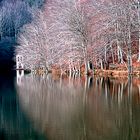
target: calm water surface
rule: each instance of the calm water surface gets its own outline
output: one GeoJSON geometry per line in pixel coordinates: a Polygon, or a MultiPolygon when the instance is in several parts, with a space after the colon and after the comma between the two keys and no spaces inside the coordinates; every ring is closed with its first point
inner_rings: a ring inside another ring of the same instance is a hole
{"type": "Polygon", "coordinates": [[[45,76],[34,76],[30,74],[22,77],[10,77],[0,76],[0,139],[9,140],[140,140],[140,78],[114,78],[88,77],[80,78],[75,76],[67,78],[62,76],[62,78],[50,75],[45,76]]]}

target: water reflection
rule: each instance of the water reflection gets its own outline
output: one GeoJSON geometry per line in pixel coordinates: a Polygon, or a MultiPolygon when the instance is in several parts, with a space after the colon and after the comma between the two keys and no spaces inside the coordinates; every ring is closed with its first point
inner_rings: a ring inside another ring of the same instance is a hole
{"type": "Polygon", "coordinates": [[[32,140],[30,139],[37,140],[43,140],[44,138],[42,135],[37,133],[33,128],[31,124],[27,119],[20,107],[19,104],[18,100],[16,96],[16,91],[14,83],[14,75],[0,75],[0,140],[32,140]]]}
{"type": "Polygon", "coordinates": [[[17,70],[16,73],[16,82],[18,86],[19,84],[19,86],[23,84],[22,82],[24,81],[22,80],[24,76],[24,70],[17,70]]]}
{"type": "Polygon", "coordinates": [[[42,132],[50,140],[111,140],[128,140],[126,139],[135,140],[133,139],[139,140],[140,138],[140,98],[140,79],[124,78],[118,79],[98,77],[85,77],[81,78],[78,76],[66,78],[67,77],[54,77],[50,75],[44,77],[28,75],[23,78],[23,84],[17,86],[19,101],[22,108],[26,114],[32,122],[36,130],[42,132]]]}

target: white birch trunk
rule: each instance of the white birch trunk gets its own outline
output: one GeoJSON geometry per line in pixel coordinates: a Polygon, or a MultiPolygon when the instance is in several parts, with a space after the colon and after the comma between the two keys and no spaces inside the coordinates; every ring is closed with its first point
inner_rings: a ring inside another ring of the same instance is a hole
{"type": "Polygon", "coordinates": [[[118,42],[117,45],[118,57],[118,63],[121,63],[122,65],[123,61],[123,56],[121,47],[119,46],[119,42],[117,41],[118,42]]]}
{"type": "Polygon", "coordinates": [[[101,58],[100,60],[100,66],[103,71],[103,62],[101,58]]]}
{"type": "Polygon", "coordinates": [[[71,78],[72,73],[71,69],[71,65],[69,63],[69,75],[71,78]]]}
{"type": "Polygon", "coordinates": [[[87,64],[88,66],[88,70],[90,70],[90,62],[88,60],[87,64]]]}

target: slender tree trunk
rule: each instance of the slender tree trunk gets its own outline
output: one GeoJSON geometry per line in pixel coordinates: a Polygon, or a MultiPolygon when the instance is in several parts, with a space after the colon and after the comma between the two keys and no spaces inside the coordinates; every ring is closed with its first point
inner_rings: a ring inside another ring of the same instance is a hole
{"type": "Polygon", "coordinates": [[[139,51],[138,58],[138,62],[140,62],[140,30],[139,32],[139,51]]]}
{"type": "Polygon", "coordinates": [[[101,68],[103,71],[103,62],[101,58],[100,61],[101,68]]]}
{"type": "Polygon", "coordinates": [[[77,75],[78,71],[77,66],[75,66],[75,72],[77,75]]]}
{"type": "Polygon", "coordinates": [[[72,74],[71,68],[71,64],[69,62],[69,74],[70,78],[72,74]]]}
{"type": "Polygon", "coordinates": [[[85,74],[88,74],[88,70],[87,57],[87,51],[85,46],[84,48],[84,53],[83,51],[84,55],[84,59],[85,69],[85,74]]]}
{"type": "Polygon", "coordinates": [[[71,81],[72,76],[71,63],[71,59],[69,57],[69,84],[71,81]]]}
{"type": "Polygon", "coordinates": [[[78,69],[79,77],[81,72],[80,69],[80,62],[78,62],[78,69]]]}
{"type": "MultiPolygon", "coordinates": [[[[115,33],[116,33],[117,45],[118,61],[118,63],[123,63],[123,58],[122,51],[120,45],[120,38],[118,37],[119,33],[119,22],[117,18],[116,24],[115,33]]],[[[118,12],[116,12],[116,16],[118,19],[118,12]]],[[[116,0],[116,4],[117,6],[117,2],[116,0]]]]}
{"type": "Polygon", "coordinates": [[[98,67],[98,62],[97,57],[95,61],[96,63],[95,64],[97,69],[98,67]]]}
{"type": "Polygon", "coordinates": [[[105,57],[104,55],[105,59],[105,64],[107,61],[107,47],[105,45],[105,57]]]}
{"type": "Polygon", "coordinates": [[[112,44],[110,44],[111,49],[112,59],[113,65],[115,62],[113,50],[112,44]]]}
{"type": "MultiPolygon", "coordinates": [[[[139,34],[138,34],[138,37],[139,37],[139,54],[138,54],[138,62],[140,62],[140,27],[139,27],[139,34]]],[[[138,1],[138,22],[140,24],[140,2],[138,1]]],[[[140,25],[139,25],[140,26],[140,25]]]]}
{"type": "Polygon", "coordinates": [[[132,68],[132,52],[131,48],[132,50],[131,43],[131,19],[130,6],[130,2],[128,8],[126,11],[126,17],[128,26],[127,30],[128,28],[127,41],[128,39],[127,44],[127,48],[128,46],[127,50],[128,64],[128,73],[129,75],[132,74],[133,69],[132,68]]]}
{"type": "Polygon", "coordinates": [[[86,74],[85,76],[85,80],[84,91],[85,95],[87,90],[88,84],[88,78],[86,74]]]}
{"type": "Polygon", "coordinates": [[[85,69],[85,73],[87,76],[88,72],[88,67],[87,54],[87,42],[84,38],[84,42],[82,43],[83,49],[84,59],[85,69]]]}
{"type": "Polygon", "coordinates": [[[140,62],[140,29],[139,31],[139,51],[138,58],[138,62],[140,62]]]}
{"type": "Polygon", "coordinates": [[[90,70],[90,62],[88,60],[87,64],[88,62],[88,70],[90,70]]]}
{"type": "Polygon", "coordinates": [[[60,62],[59,66],[60,64],[60,72],[62,73],[60,73],[62,77],[63,72],[61,60],[60,60],[59,64],[60,62]]]}
{"type": "Polygon", "coordinates": [[[131,74],[132,74],[132,62],[131,49],[131,45],[129,41],[128,48],[128,73],[131,74]]]}
{"type": "Polygon", "coordinates": [[[123,57],[122,50],[119,44],[119,41],[117,41],[117,46],[118,58],[118,63],[121,63],[122,65],[123,61],[123,57]]]}
{"type": "Polygon", "coordinates": [[[88,73],[87,61],[85,59],[85,74],[89,74],[88,73]]]}
{"type": "Polygon", "coordinates": [[[72,70],[74,74],[75,72],[74,66],[73,65],[72,70]]]}
{"type": "MultiPolygon", "coordinates": [[[[130,30],[131,26],[129,24],[128,31],[129,29],[128,36],[128,73],[131,74],[132,74],[133,69],[132,68],[132,58],[131,45],[131,34],[130,30]]],[[[130,22],[130,21],[129,20],[129,22],[130,22]]]]}

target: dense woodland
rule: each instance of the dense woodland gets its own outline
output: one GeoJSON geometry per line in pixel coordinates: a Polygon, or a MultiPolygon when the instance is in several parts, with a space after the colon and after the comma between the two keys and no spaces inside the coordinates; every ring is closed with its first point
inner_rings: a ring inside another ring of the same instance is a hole
{"type": "Polygon", "coordinates": [[[84,66],[84,71],[87,75],[89,69],[108,69],[111,64],[123,65],[130,74],[133,70],[133,64],[140,61],[140,1],[138,0],[62,0],[64,1],[56,0],[48,0],[42,9],[35,10],[31,11],[33,18],[31,22],[23,26],[19,33],[17,38],[18,44],[16,48],[16,54],[20,54],[24,56],[24,65],[26,69],[33,69],[42,65],[50,69],[60,69],[62,73],[67,71],[71,74],[73,72],[80,72],[84,66]]]}

